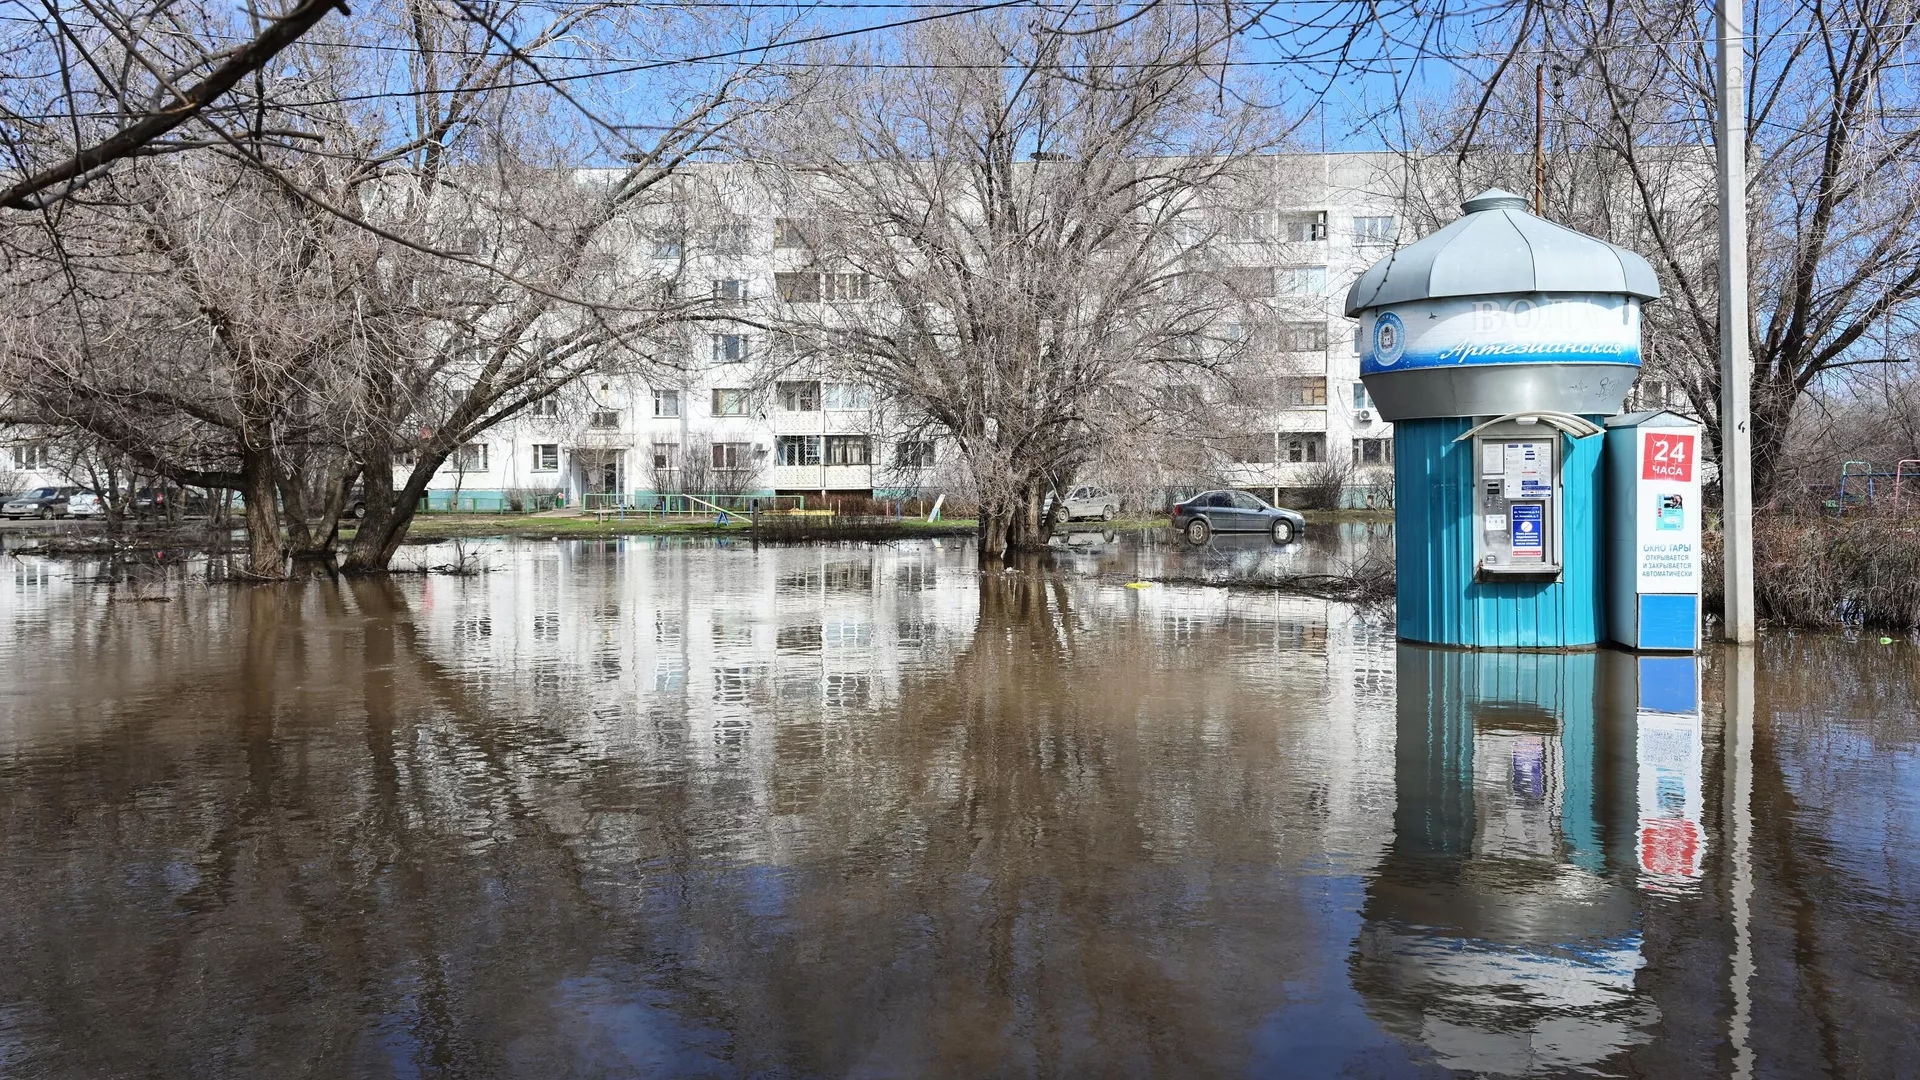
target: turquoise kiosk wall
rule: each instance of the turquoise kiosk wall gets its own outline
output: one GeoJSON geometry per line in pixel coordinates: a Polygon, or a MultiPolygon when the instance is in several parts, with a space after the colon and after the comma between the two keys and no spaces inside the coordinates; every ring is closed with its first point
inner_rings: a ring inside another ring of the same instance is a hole
{"type": "Polygon", "coordinates": [[[1345,311],[1360,320],[1361,376],[1383,419],[1394,421],[1398,634],[1402,640],[1473,648],[1552,649],[1595,646],[1602,636],[1601,421],[1619,412],[1640,363],[1640,305],[1660,295],[1656,275],[1639,255],[1528,214],[1526,199],[1493,189],[1463,203],[1463,217],[1370,267],[1348,292],[1345,311]]]}

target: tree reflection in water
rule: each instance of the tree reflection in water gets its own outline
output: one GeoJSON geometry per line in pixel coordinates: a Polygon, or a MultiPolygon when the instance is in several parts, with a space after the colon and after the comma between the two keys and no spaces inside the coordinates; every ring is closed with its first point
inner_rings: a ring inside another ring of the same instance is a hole
{"type": "MultiPolygon", "coordinates": [[[[10,1075],[737,1075],[1421,1074],[1443,1069],[1691,1076],[1725,1071],[1728,943],[1722,755],[1710,657],[1704,718],[1647,727],[1619,655],[1486,658],[1396,650],[1386,629],[1333,604],[1214,589],[1128,590],[1081,554],[983,577],[966,549],[932,543],[769,550],[631,542],[499,546],[493,574],[232,587],[172,575],[148,585],[171,603],[123,603],[84,566],[15,561],[0,651],[16,691],[0,698],[0,900],[11,914],[0,951],[0,1068],[10,1075]]],[[[1860,654],[1835,638],[1773,643],[1755,757],[1755,1042],[1760,1064],[1890,1073],[1913,1042],[1913,795],[1912,658],[1860,654]]]]}

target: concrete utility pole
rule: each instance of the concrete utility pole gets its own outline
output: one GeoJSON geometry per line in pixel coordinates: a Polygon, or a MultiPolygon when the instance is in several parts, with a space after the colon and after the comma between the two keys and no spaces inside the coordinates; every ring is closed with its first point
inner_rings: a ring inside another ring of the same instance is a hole
{"type": "Polygon", "coordinates": [[[1738,643],[1752,643],[1756,636],[1753,565],[1753,513],[1750,416],[1751,370],[1748,304],[1747,228],[1744,93],[1744,37],[1742,0],[1717,0],[1718,43],[1717,120],[1716,127],[1720,224],[1719,290],[1721,373],[1720,430],[1721,436],[1720,473],[1723,502],[1723,568],[1726,639],[1738,643]]]}

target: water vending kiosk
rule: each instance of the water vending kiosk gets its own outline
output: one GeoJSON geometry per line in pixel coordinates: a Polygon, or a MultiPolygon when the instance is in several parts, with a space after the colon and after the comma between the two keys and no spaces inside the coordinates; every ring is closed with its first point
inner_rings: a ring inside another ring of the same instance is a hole
{"type": "Polygon", "coordinates": [[[1660,296],[1657,278],[1646,261],[1634,253],[1529,214],[1523,198],[1494,189],[1463,203],[1464,216],[1374,265],[1351,287],[1344,310],[1358,319],[1362,377],[1383,418],[1394,422],[1398,633],[1403,640],[1475,648],[1551,649],[1595,646],[1604,630],[1603,450],[1606,418],[1619,412],[1640,364],[1640,306],[1660,296]]]}

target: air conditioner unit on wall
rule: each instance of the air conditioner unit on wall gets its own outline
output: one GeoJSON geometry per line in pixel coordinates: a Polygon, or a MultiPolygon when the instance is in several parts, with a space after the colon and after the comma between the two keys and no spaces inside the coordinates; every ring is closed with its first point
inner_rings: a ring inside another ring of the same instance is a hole
{"type": "Polygon", "coordinates": [[[1358,423],[1370,423],[1373,418],[1371,410],[1365,409],[1360,409],[1355,411],[1354,418],[1358,423]]]}

